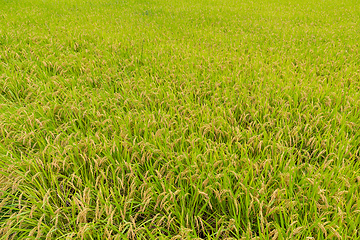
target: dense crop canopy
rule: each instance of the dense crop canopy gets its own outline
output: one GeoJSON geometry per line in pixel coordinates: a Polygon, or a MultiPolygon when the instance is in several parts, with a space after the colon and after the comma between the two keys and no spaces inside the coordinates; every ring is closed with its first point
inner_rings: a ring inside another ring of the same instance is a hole
{"type": "Polygon", "coordinates": [[[285,0],[240,1],[226,0],[131,0],[127,1],[113,0],[86,1],[82,0],[0,0],[0,239],[97,239],[359,239],[360,219],[360,6],[356,0],[303,1],[285,0]]]}

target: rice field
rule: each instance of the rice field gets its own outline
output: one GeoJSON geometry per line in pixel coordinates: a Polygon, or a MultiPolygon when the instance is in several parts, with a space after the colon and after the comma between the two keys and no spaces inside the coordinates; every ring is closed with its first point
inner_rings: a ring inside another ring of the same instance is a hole
{"type": "Polygon", "coordinates": [[[360,3],[355,0],[302,1],[292,0],[166,0],[0,0],[0,239],[307,239],[360,239],[360,3]]]}

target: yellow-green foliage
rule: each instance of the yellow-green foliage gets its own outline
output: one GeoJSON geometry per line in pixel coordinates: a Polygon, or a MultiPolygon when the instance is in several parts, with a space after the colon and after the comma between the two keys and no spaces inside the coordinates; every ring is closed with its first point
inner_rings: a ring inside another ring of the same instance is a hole
{"type": "Polygon", "coordinates": [[[357,0],[302,1],[294,0],[237,1],[233,0],[87,0],[0,0],[0,239],[302,239],[360,239],[360,95],[360,6],[357,0]]]}

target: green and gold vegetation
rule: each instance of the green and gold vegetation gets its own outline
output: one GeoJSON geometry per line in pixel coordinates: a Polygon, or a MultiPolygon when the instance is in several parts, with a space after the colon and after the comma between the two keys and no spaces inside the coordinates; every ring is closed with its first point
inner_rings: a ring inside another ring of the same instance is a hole
{"type": "Polygon", "coordinates": [[[309,239],[360,239],[360,6],[357,0],[302,1],[294,0],[242,0],[123,0],[0,0],[0,239],[309,239]]]}

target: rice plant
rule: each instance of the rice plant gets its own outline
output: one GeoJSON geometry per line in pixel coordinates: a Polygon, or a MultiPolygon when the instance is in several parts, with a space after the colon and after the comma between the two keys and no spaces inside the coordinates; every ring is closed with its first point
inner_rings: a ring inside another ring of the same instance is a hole
{"type": "Polygon", "coordinates": [[[100,0],[96,1],[74,0],[0,0],[0,239],[310,239],[360,239],[360,67],[360,6],[356,0],[303,1],[265,0],[260,1],[208,0],[126,0],[100,0]]]}

